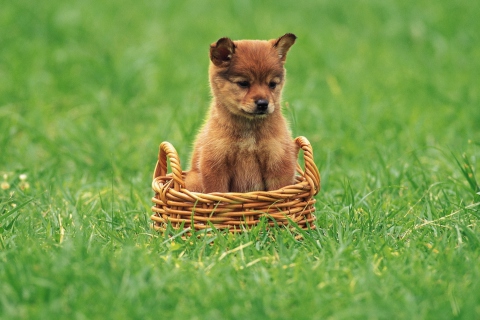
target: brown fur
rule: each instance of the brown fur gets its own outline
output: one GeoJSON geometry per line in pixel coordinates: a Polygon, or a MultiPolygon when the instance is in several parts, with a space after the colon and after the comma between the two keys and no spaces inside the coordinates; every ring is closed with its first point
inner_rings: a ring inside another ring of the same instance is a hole
{"type": "Polygon", "coordinates": [[[286,54],[297,38],[292,34],[287,34],[279,38],[267,41],[253,40],[232,41],[228,38],[222,38],[210,46],[210,62],[209,72],[210,84],[213,97],[208,118],[197,137],[192,157],[191,168],[186,177],[186,188],[191,191],[208,193],[213,192],[245,192],[265,190],[275,190],[294,183],[295,172],[298,149],[291,138],[287,123],[281,112],[281,95],[285,80],[285,71],[284,66],[286,54]]]}

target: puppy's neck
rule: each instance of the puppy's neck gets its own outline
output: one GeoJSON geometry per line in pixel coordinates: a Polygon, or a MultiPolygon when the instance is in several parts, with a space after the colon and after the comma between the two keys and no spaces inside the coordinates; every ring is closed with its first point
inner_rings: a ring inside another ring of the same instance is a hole
{"type": "Polygon", "coordinates": [[[279,126],[282,126],[282,119],[277,119],[282,116],[278,105],[272,113],[264,116],[260,116],[252,118],[248,118],[243,116],[234,114],[214,98],[210,110],[210,121],[216,126],[221,127],[224,132],[228,133],[230,136],[240,138],[244,137],[261,136],[264,132],[268,131],[270,132],[279,126]]]}

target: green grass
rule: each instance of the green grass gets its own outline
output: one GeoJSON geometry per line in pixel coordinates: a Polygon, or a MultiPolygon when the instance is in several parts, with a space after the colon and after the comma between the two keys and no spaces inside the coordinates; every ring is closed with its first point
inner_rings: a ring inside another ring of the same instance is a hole
{"type": "Polygon", "coordinates": [[[474,1],[269,1],[241,1],[218,3],[203,1],[42,1],[34,4],[23,0],[1,2],[0,21],[0,319],[329,319],[480,319],[480,160],[480,6],[474,1]],[[262,225],[237,237],[217,232],[213,238],[169,238],[150,229],[151,178],[161,140],[173,142],[186,165],[193,139],[209,105],[209,91],[207,83],[208,45],[221,37],[267,39],[294,32],[299,37],[287,58],[288,82],[284,93],[285,111],[295,135],[304,135],[311,141],[322,177],[322,190],[317,197],[317,230],[304,234],[304,241],[295,240],[295,233],[281,229],[264,232],[262,225]]]}

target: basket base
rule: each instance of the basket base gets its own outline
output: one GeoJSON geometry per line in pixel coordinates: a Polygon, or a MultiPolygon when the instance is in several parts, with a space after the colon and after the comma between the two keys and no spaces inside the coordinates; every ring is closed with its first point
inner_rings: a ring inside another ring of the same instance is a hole
{"type": "MultiPolygon", "coordinates": [[[[152,214],[151,219],[153,222],[152,228],[157,231],[163,233],[165,232],[170,228],[178,232],[185,231],[185,234],[189,236],[192,235],[192,229],[196,233],[207,234],[213,234],[215,230],[222,231],[227,231],[233,234],[247,232],[251,229],[261,224],[261,220],[252,221],[243,223],[237,223],[233,225],[224,224],[202,223],[194,223],[192,228],[192,222],[186,223],[186,220],[173,222],[171,217],[161,217],[156,214],[152,214]]],[[[282,221],[269,217],[265,216],[265,218],[270,218],[270,221],[266,220],[265,224],[267,228],[283,227],[288,228],[293,231],[304,230],[312,230],[316,229],[315,223],[316,219],[315,215],[311,214],[309,218],[302,217],[303,219],[296,221],[287,217],[282,221]]],[[[303,238],[301,235],[295,237],[303,238]]]]}

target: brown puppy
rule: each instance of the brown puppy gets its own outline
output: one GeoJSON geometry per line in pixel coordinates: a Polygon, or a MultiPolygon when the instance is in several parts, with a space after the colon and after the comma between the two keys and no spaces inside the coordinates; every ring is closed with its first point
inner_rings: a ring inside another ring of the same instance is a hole
{"type": "Polygon", "coordinates": [[[285,72],[284,65],[289,48],[294,44],[296,36],[289,33],[279,38],[267,41],[253,40],[232,41],[228,38],[222,38],[210,46],[210,56],[209,79],[213,97],[208,118],[197,137],[192,157],[191,168],[186,177],[186,188],[191,191],[208,193],[213,192],[245,192],[267,190],[275,190],[294,183],[296,164],[298,149],[291,137],[287,123],[281,112],[281,95],[285,80],[285,72]]]}

